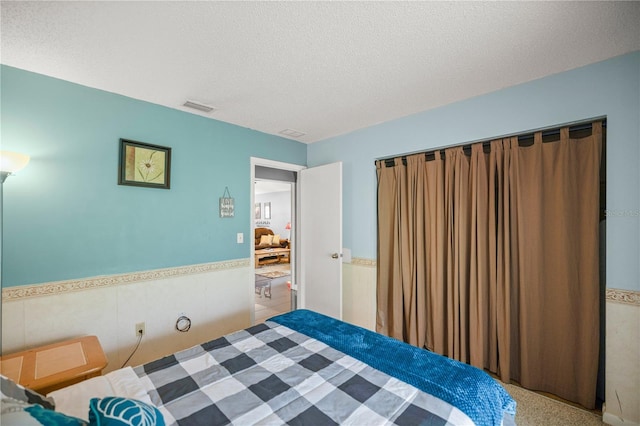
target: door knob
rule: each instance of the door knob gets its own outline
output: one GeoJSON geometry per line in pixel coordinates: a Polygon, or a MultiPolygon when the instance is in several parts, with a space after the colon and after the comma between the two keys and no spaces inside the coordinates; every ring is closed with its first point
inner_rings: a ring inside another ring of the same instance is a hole
{"type": "Polygon", "coordinates": [[[337,253],[334,253],[330,256],[334,259],[337,259],[341,256],[337,253]]]}

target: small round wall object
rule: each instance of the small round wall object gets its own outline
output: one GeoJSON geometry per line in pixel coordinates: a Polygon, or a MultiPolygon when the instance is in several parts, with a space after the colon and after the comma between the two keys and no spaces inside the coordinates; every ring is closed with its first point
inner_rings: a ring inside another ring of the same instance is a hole
{"type": "Polygon", "coordinates": [[[176,324],[176,330],[180,331],[181,332],[188,332],[191,327],[191,319],[186,316],[182,315],[177,319],[176,324]]]}

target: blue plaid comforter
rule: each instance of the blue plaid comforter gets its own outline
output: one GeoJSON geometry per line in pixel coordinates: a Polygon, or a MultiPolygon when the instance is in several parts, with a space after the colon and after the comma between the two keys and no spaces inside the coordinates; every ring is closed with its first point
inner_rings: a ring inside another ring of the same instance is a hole
{"type": "Polygon", "coordinates": [[[320,327],[323,320],[336,321],[308,311],[297,311],[275,318],[271,321],[233,333],[147,364],[134,368],[153,403],[159,408],[168,425],[278,425],[282,424],[301,425],[387,425],[467,425],[474,424],[469,415],[450,403],[380,369],[317,338],[296,330],[289,322],[306,321],[320,327]]]}
{"type": "Polygon", "coordinates": [[[460,362],[353,325],[307,310],[299,310],[269,319],[319,340],[375,368],[414,386],[451,404],[464,412],[479,425],[501,425],[506,413],[515,419],[516,403],[501,385],[482,370],[460,362]]]}

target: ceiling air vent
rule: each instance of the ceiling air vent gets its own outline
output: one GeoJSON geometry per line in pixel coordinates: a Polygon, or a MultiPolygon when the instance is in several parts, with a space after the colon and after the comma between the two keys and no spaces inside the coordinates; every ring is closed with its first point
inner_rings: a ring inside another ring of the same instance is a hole
{"type": "Polygon", "coordinates": [[[305,133],[290,129],[286,129],[279,132],[279,133],[290,137],[297,138],[298,138],[305,135],[305,133]]]}
{"type": "Polygon", "coordinates": [[[212,107],[198,102],[187,100],[183,105],[183,106],[201,111],[206,113],[210,113],[216,109],[212,107]]]}

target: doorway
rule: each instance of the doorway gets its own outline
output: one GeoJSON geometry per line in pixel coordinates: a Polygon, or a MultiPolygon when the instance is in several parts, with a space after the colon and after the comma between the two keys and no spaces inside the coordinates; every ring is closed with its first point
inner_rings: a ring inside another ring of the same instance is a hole
{"type": "MultiPolygon", "coordinates": [[[[295,201],[293,194],[295,182],[292,182],[256,177],[254,183],[254,274],[255,278],[254,289],[254,323],[258,324],[273,316],[289,312],[295,308],[295,297],[292,297],[292,273],[294,240],[292,236],[295,201]]],[[[261,176],[260,169],[255,176],[261,176]]]]}
{"type": "Polygon", "coordinates": [[[298,201],[299,197],[298,173],[306,167],[298,165],[251,157],[251,205],[254,210],[251,215],[251,263],[254,268],[254,281],[251,286],[251,295],[253,302],[251,313],[251,324],[257,324],[277,314],[294,310],[299,306],[297,287],[299,271],[298,265],[299,247],[297,243],[300,237],[296,224],[299,213],[298,201]],[[273,236],[270,244],[276,246],[272,252],[257,252],[256,247],[260,245],[262,234],[256,241],[255,236],[262,231],[273,236]],[[258,230],[266,227],[268,231],[258,230]],[[275,244],[273,238],[278,235],[275,244]],[[288,276],[283,275],[288,271],[288,276]]]}
{"type": "MultiPolygon", "coordinates": [[[[289,238],[290,292],[290,310],[301,308],[310,309],[341,320],[342,313],[342,166],[340,162],[322,165],[309,168],[304,166],[251,157],[251,209],[255,209],[250,218],[252,234],[255,234],[257,210],[254,187],[256,181],[277,181],[288,182],[291,186],[291,227],[288,234],[289,238]],[[309,195],[303,197],[302,192],[309,195]]],[[[255,244],[251,243],[251,266],[260,266],[262,254],[256,255],[255,244]]],[[[255,309],[251,309],[250,315],[252,324],[256,323],[255,309]]],[[[254,298],[255,283],[251,283],[250,296],[254,298]]],[[[267,209],[269,214],[273,215],[273,205],[269,204],[267,209]]],[[[264,205],[260,205],[260,218],[264,213],[264,205]]]]}

